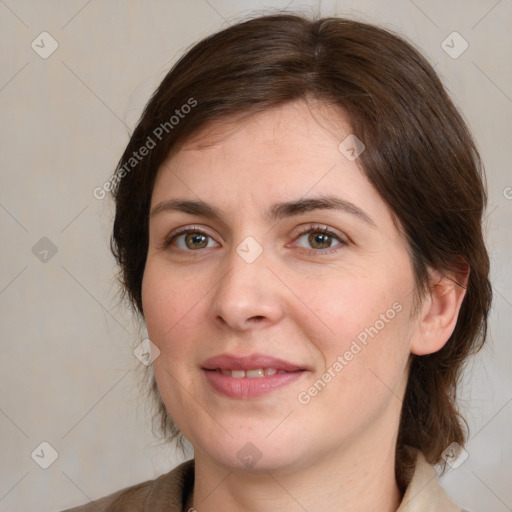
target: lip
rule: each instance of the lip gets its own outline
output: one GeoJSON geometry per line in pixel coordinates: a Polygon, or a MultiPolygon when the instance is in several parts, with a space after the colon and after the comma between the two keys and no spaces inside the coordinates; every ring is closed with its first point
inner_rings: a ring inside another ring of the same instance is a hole
{"type": "Polygon", "coordinates": [[[238,356],[230,354],[221,354],[208,359],[203,363],[202,368],[206,370],[242,370],[246,371],[251,369],[260,368],[274,368],[277,370],[283,370],[287,372],[292,372],[307,369],[296,364],[274,357],[262,354],[256,354],[244,356],[238,356]]]}
{"type": "Polygon", "coordinates": [[[265,395],[283,387],[302,377],[306,372],[308,368],[277,358],[261,354],[256,354],[245,356],[237,356],[229,354],[221,354],[205,361],[202,366],[202,370],[207,380],[214,390],[223,395],[237,399],[246,399],[265,395]],[[253,378],[247,377],[235,378],[221,374],[220,370],[249,370],[259,368],[273,368],[284,373],[278,373],[268,376],[253,378]]]}

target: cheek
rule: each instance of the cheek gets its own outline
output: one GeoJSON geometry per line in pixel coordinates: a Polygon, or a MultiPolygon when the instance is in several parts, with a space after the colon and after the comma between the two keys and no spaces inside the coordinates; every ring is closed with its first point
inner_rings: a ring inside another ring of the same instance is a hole
{"type": "Polygon", "coordinates": [[[200,307],[201,297],[204,293],[204,289],[199,289],[193,280],[182,277],[179,272],[166,270],[164,265],[148,260],[146,266],[142,283],[142,301],[145,321],[150,339],[162,350],[168,350],[168,341],[180,337],[179,333],[185,328],[200,307]]]}
{"type": "Polygon", "coordinates": [[[160,351],[159,357],[154,360],[153,367],[154,373],[159,389],[168,409],[172,405],[172,416],[186,409],[186,396],[182,397],[181,388],[193,389],[193,382],[187,370],[190,366],[191,360],[195,359],[193,338],[198,337],[192,326],[198,325],[197,320],[201,304],[199,290],[192,282],[175,270],[171,271],[163,264],[150,258],[147,262],[142,283],[142,299],[145,323],[150,340],[157,346],[160,351]]]}
{"type": "MultiPolygon", "coordinates": [[[[340,278],[323,281],[320,285],[311,281],[308,285],[296,285],[297,293],[310,311],[309,317],[316,321],[309,321],[310,329],[318,331],[319,337],[323,338],[326,344],[336,350],[343,349],[347,342],[357,338],[363,343],[369,332],[389,330],[389,326],[399,314],[399,310],[403,309],[402,301],[404,293],[385,278],[369,275],[362,279],[360,275],[349,275],[345,274],[340,278]]],[[[304,322],[304,316],[302,320],[297,320],[299,324],[304,322]]]]}
{"type": "Polygon", "coordinates": [[[329,381],[335,383],[330,388],[335,395],[347,397],[347,389],[351,390],[349,395],[358,399],[371,401],[397,387],[402,379],[409,353],[410,324],[408,318],[410,305],[409,280],[405,274],[397,282],[397,275],[381,272],[372,274],[368,272],[364,279],[358,274],[345,274],[337,280],[327,282],[320,288],[311,286],[300,288],[300,296],[314,314],[310,314],[298,320],[303,327],[306,337],[315,345],[318,356],[319,372],[329,381]]]}

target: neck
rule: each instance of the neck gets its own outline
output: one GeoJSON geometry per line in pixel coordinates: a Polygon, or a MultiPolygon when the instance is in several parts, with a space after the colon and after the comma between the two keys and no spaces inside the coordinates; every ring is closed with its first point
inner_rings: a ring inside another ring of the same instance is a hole
{"type": "Polygon", "coordinates": [[[195,459],[195,482],[193,495],[189,499],[185,511],[191,509],[200,512],[211,512],[221,510],[228,512],[243,510],[249,512],[268,512],[270,502],[274,512],[297,510],[332,512],[354,512],[363,510],[367,512],[396,512],[402,497],[395,479],[395,462],[394,443],[384,442],[382,438],[376,437],[381,446],[358,445],[353,443],[336,453],[332,453],[301,469],[287,472],[267,471],[256,473],[247,473],[227,470],[221,467],[203,452],[196,450],[195,459]],[[383,450],[382,446],[390,446],[389,450],[383,450]]]}

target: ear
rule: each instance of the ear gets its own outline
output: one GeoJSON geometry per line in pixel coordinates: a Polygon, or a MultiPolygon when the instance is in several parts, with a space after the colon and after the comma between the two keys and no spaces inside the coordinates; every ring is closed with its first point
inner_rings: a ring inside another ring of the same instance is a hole
{"type": "Polygon", "coordinates": [[[411,342],[411,353],[418,355],[424,355],[437,352],[444,346],[454,331],[465,294],[470,272],[469,265],[465,265],[462,269],[449,275],[444,275],[437,271],[430,271],[430,292],[424,299],[417,321],[417,331],[411,342]]]}

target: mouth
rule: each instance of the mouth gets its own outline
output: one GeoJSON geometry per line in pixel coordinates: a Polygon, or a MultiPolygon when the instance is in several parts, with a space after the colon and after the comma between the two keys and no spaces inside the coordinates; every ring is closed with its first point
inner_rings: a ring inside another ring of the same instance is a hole
{"type": "MultiPolygon", "coordinates": [[[[203,370],[213,370],[250,373],[249,377],[259,377],[265,375],[265,372],[270,372],[270,375],[281,372],[292,372],[307,369],[299,365],[282,359],[267,355],[261,354],[256,354],[239,356],[232,354],[220,354],[205,361],[202,365],[203,370]]],[[[239,375],[243,377],[247,375],[239,375]]]]}
{"type": "Polygon", "coordinates": [[[278,374],[291,373],[284,370],[273,368],[261,368],[246,370],[222,369],[210,370],[219,372],[223,375],[234,378],[261,378],[266,376],[270,376],[280,373],[278,374]]]}
{"type": "Polygon", "coordinates": [[[307,368],[275,357],[259,354],[247,356],[237,356],[229,354],[222,354],[206,360],[201,367],[208,382],[217,393],[230,398],[241,399],[256,397],[272,392],[289,384],[299,378],[307,372],[307,368]]]}

